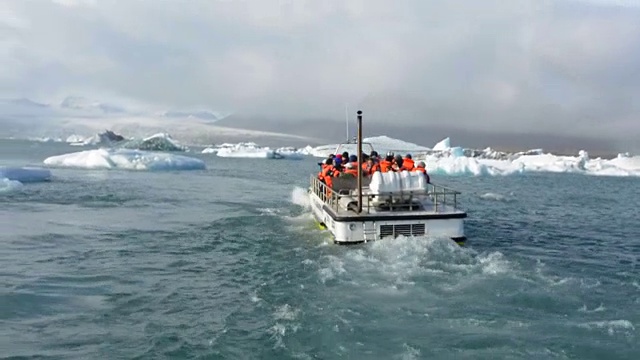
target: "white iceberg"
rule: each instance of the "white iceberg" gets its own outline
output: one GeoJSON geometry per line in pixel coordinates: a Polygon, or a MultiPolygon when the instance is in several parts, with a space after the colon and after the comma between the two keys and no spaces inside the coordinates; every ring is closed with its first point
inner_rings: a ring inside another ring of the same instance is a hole
{"type": "MultiPolygon", "coordinates": [[[[111,146],[115,143],[125,140],[124,137],[109,130],[105,130],[104,132],[96,134],[90,137],[86,138],[81,141],[77,142],[70,142],[70,145],[75,146],[86,146],[91,145],[95,146],[98,145],[107,146],[111,146]]],[[[70,139],[68,137],[67,141],[68,143],[70,139]]]]}
{"type": "Polygon", "coordinates": [[[131,140],[127,142],[122,145],[123,148],[132,149],[151,151],[187,151],[188,148],[180,144],[167,133],[158,133],[153,135],[139,140],[137,139],[131,140]]]}
{"type": "Polygon", "coordinates": [[[449,149],[451,147],[450,144],[450,139],[451,138],[447,137],[436,144],[433,148],[434,151],[440,151],[449,149]]]}
{"type": "Polygon", "coordinates": [[[80,168],[91,169],[116,169],[139,170],[150,170],[154,171],[167,170],[200,170],[206,168],[205,163],[201,160],[195,158],[167,153],[153,152],[139,150],[125,149],[103,149],[105,148],[72,153],[55,156],[50,157],[44,160],[44,163],[51,166],[80,168]]]}
{"type": "Polygon", "coordinates": [[[51,173],[49,169],[30,167],[10,167],[0,166],[0,178],[5,178],[12,181],[17,181],[23,183],[38,182],[42,182],[51,180],[51,173]]]}
{"type": "MultiPolygon", "coordinates": [[[[402,155],[406,153],[424,152],[431,150],[427,147],[386,136],[376,136],[374,137],[363,138],[363,152],[370,153],[370,147],[365,144],[370,144],[382,157],[388,152],[398,153],[402,155]]],[[[333,154],[340,144],[329,144],[315,147],[308,146],[303,150],[308,154],[317,157],[325,158],[331,154],[333,154]]],[[[353,143],[351,144],[343,144],[341,149],[355,155],[357,151],[357,144],[353,143]]]]}
{"type": "Polygon", "coordinates": [[[0,194],[3,193],[7,193],[22,187],[22,183],[18,181],[12,180],[10,180],[6,178],[1,178],[0,176],[0,194]]]}
{"type": "Polygon", "coordinates": [[[4,167],[0,167],[0,193],[8,192],[21,187],[23,183],[42,182],[51,180],[51,172],[47,169],[27,167],[4,167]]]}
{"type": "Polygon", "coordinates": [[[67,137],[65,142],[72,144],[83,143],[85,138],[81,136],[76,134],[73,134],[67,137]]]}
{"type": "Polygon", "coordinates": [[[560,156],[551,154],[525,155],[519,156],[511,160],[502,160],[467,157],[427,155],[418,159],[426,162],[428,172],[432,174],[455,175],[507,175],[519,173],[536,172],[571,173],[579,173],[587,175],[632,176],[640,176],[640,157],[620,157],[610,160],[598,158],[590,159],[585,151],[577,156],[560,156]]]}
{"type": "Polygon", "coordinates": [[[298,160],[303,158],[306,154],[303,150],[299,150],[293,147],[284,147],[274,150],[268,147],[262,147],[255,143],[251,142],[242,142],[237,144],[231,144],[227,143],[216,146],[211,146],[202,150],[202,154],[214,154],[220,157],[237,158],[251,158],[274,159],[281,159],[298,160]]]}
{"type": "MultiPolygon", "coordinates": [[[[402,154],[411,152],[415,161],[425,161],[429,174],[448,175],[506,175],[533,172],[577,173],[588,175],[625,176],[640,176],[640,157],[631,155],[627,153],[620,154],[614,159],[591,159],[587,151],[582,150],[575,156],[562,156],[546,153],[541,149],[533,149],[521,152],[513,153],[498,151],[488,148],[481,150],[451,146],[451,139],[447,137],[440,141],[431,149],[384,136],[364,139],[371,143],[376,151],[383,157],[387,150],[402,154]]],[[[331,144],[314,147],[309,146],[300,151],[317,157],[325,157],[335,152],[338,144],[331,144]]],[[[349,144],[352,148],[345,147],[346,152],[355,153],[355,144],[349,144]]]]}
{"type": "Polygon", "coordinates": [[[303,159],[306,155],[304,152],[304,150],[300,150],[296,148],[292,147],[283,147],[276,149],[274,152],[275,158],[279,158],[291,160],[299,160],[303,159]]]}

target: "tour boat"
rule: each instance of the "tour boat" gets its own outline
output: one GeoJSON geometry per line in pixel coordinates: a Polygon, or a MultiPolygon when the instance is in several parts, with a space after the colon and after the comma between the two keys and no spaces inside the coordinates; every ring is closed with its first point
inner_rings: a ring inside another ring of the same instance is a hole
{"type": "MultiPolygon", "coordinates": [[[[459,192],[449,188],[427,182],[423,172],[376,172],[370,176],[363,176],[362,171],[358,171],[358,177],[342,176],[332,178],[332,187],[328,186],[314,174],[310,179],[309,195],[313,214],[321,227],[331,232],[336,244],[354,244],[404,236],[423,236],[448,237],[460,244],[466,240],[464,232],[464,220],[467,216],[466,212],[458,207],[459,192]]],[[[349,153],[354,154],[363,154],[363,145],[367,145],[369,151],[374,150],[371,144],[362,143],[362,112],[358,110],[358,128],[357,147],[349,153]]],[[[343,150],[354,147],[353,143],[348,142],[337,146],[335,154],[341,154],[343,150]]],[[[358,169],[362,169],[362,156],[358,156],[358,169]]]]}

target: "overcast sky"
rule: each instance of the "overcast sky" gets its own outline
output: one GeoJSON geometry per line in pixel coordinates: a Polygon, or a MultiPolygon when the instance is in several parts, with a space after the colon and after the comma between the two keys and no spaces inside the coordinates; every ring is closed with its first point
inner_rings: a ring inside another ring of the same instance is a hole
{"type": "Polygon", "coordinates": [[[81,95],[104,100],[129,99],[166,107],[194,107],[286,118],[343,118],[345,102],[353,112],[360,106],[371,121],[392,121],[396,123],[442,123],[485,130],[534,131],[629,139],[640,137],[640,21],[640,0],[601,0],[442,0],[145,0],[1,0],[0,5],[0,96],[5,97],[25,97],[54,102],[68,95],[81,95]]]}

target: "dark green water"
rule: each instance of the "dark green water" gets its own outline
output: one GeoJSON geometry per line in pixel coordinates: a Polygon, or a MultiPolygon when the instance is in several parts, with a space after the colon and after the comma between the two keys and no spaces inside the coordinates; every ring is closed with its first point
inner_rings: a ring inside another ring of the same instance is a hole
{"type": "MultiPolygon", "coordinates": [[[[19,190],[0,195],[0,358],[93,359],[291,359],[425,359],[640,359],[640,269],[639,180],[571,175],[523,175],[503,177],[438,177],[433,180],[464,191],[463,203],[470,215],[465,228],[470,241],[462,248],[442,238],[403,238],[349,248],[331,245],[327,234],[317,230],[303,202],[309,173],[316,170],[316,159],[297,161],[227,159],[195,154],[207,162],[208,170],[184,172],[148,172],[53,169],[54,181],[26,185],[19,190]]],[[[0,141],[0,165],[38,164],[47,156],[76,150],[63,145],[0,141]]]]}

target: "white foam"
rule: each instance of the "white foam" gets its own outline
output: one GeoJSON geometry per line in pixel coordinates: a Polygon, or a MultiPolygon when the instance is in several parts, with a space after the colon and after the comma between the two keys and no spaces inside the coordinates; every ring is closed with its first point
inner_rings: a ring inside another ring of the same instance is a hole
{"type": "Polygon", "coordinates": [[[51,166],[68,167],[91,169],[116,169],[139,170],[196,170],[205,169],[205,165],[203,161],[194,158],[166,153],[152,152],[138,150],[122,149],[96,149],[54,156],[45,159],[44,163],[51,166]]]}
{"type": "Polygon", "coordinates": [[[305,189],[299,187],[295,187],[292,192],[291,195],[291,201],[295,204],[303,207],[307,209],[311,208],[310,200],[309,199],[309,195],[305,189]]]}
{"type": "Polygon", "coordinates": [[[588,329],[605,329],[609,335],[614,335],[618,332],[628,333],[635,330],[634,325],[630,321],[624,319],[612,320],[594,321],[578,325],[581,327],[588,329]]]}

